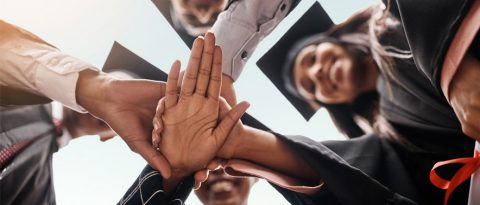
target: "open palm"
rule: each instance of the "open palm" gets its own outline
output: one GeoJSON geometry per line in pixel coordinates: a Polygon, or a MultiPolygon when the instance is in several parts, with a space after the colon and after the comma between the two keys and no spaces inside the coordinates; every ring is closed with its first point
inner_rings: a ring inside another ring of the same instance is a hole
{"type": "Polygon", "coordinates": [[[157,118],[161,118],[162,125],[160,149],[169,162],[174,172],[181,175],[187,175],[204,168],[209,161],[213,159],[217,152],[222,146],[226,138],[230,131],[248,107],[248,103],[241,103],[233,108],[222,121],[218,122],[219,118],[219,99],[221,83],[221,52],[220,48],[215,46],[215,40],[213,34],[207,33],[204,39],[198,37],[194,43],[190,59],[182,83],[179,97],[177,87],[180,65],[178,61],[173,64],[168,78],[165,98],[160,101],[157,110],[157,118]]]}

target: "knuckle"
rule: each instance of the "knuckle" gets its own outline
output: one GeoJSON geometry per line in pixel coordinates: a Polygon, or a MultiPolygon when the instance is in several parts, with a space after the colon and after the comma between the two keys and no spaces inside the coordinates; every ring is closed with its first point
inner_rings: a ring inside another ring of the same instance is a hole
{"type": "Polygon", "coordinates": [[[217,75],[213,75],[212,77],[211,75],[211,79],[210,77],[211,81],[213,81],[220,82],[222,78],[220,77],[222,76],[217,75]]]}
{"type": "MultiPolygon", "coordinates": [[[[194,93],[191,91],[187,91],[183,90],[182,93],[181,97],[182,96],[190,96],[194,93]]],[[[183,97],[180,98],[185,99],[183,97]]]]}
{"type": "Polygon", "coordinates": [[[210,75],[210,71],[211,73],[210,69],[205,68],[201,68],[199,71],[199,74],[202,75],[206,75],[206,76],[210,75]]]}
{"type": "Polygon", "coordinates": [[[177,93],[176,89],[171,89],[167,90],[167,95],[176,95],[177,93]]]}
{"type": "Polygon", "coordinates": [[[197,78],[197,74],[195,73],[189,72],[190,73],[186,73],[188,74],[184,76],[188,79],[196,79],[197,78]]]}
{"type": "Polygon", "coordinates": [[[200,93],[197,94],[204,93],[205,93],[206,89],[204,88],[197,87],[196,90],[196,91],[200,93]]]}

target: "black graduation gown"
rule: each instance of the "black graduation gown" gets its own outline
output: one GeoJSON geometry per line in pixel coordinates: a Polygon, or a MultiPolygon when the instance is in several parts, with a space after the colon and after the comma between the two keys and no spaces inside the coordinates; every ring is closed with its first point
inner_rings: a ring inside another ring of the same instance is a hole
{"type": "MultiPolygon", "coordinates": [[[[381,40],[383,45],[391,45],[404,50],[412,50],[413,59],[404,60],[395,60],[396,65],[393,69],[393,75],[396,79],[388,79],[384,75],[379,78],[377,89],[380,94],[380,107],[381,115],[385,117],[402,136],[418,148],[416,152],[400,154],[402,160],[410,162],[410,168],[424,171],[416,175],[412,175],[412,179],[416,182],[416,186],[424,190],[422,204],[440,204],[442,198],[438,197],[439,193],[444,193],[442,189],[435,188],[428,180],[428,171],[424,168],[431,168],[433,159],[439,161],[462,157],[471,157],[473,153],[474,140],[463,134],[460,123],[451,107],[441,91],[439,84],[439,74],[441,69],[440,58],[446,51],[449,39],[455,34],[454,29],[465,12],[464,6],[468,4],[468,1],[415,1],[398,0],[398,9],[393,4],[392,13],[402,17],[403,28],[398,29],[405,32],[391,33],[381,40]],[[451,25],[450,30],[446,31],[444,25],[451,25]],[[451,9],[447,9],[450,2],[451,9]]],[[[449,200],[450,204],[467,204],[467,197],[469,180],[457,189],[449,200]]],[[[450,167],[439,171],[443,172],[443,177],[451,177],[456,167],[450,167]]]]}

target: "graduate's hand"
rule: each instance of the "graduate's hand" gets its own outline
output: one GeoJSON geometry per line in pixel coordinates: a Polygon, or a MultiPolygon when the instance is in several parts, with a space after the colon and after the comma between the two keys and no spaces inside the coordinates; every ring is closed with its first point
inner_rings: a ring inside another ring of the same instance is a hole
{"type": "Polygon", "coordinates": [[[164,96],[165,84],[160,82],[145,80],[122,80],[116,79],[104,73],[100,73],[89,70],[81,71],[77,84],[76,96],[78,103],[84,107],[89,113],[101,119],[105,122],[124,140],[131,150],[140,154],[152,167],[161,172],[162,176],[168,178],[171,174],[171,170],[168,162],[161,153],[156,151],[152,145],[150,136],[153,129],[152,122],[158,100],[164,96]]]}
{"type": "Polygon", "coordinates": [[[461,63],[459,68],[450,85],[450,102],[457,116],[461,123],[463,132],[467,135],[480,142],[480,61],[470,54],[467,54],[461,63]]]}
{"type": "Polygon", "coordinates": [[[160,101],[157,112],[156,119],[161,118],[162,124],[158,123],[159,120],[154,120],[156,130],[162,130],[156,141],[159,145],[161,151],[167,158],[175,175],[186,176],[194,172],[205,168],[208,162],[212,160],[217,152],[222,146],[228,134],[234,125],[247,109],[248,103],[241,103],[228,112],[225,118],[219,122],[219,98],[221,83],[221,52],[220,48],[215,46],[215,40],[212,33],[207,33],[205,39],[197,38],[194,43],[190,59],[184,77],[181,88],[180,96],[178,96],[177,85],[180,67],[180,62],[175,62],[170,71],[167,83],[166,94],[165,98],[160,101]]]}

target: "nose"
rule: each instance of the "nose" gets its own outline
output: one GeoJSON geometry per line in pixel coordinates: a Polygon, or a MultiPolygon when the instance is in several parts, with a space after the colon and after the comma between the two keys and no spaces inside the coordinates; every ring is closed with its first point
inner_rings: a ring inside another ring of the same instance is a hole
{"type": "Polygon", "coordinates": [[[315,61],[311,69],[309,69],[309,75],[312,79],[318,79],[322,80],[325,75],[325,68],[324,64],[322,60],[324,52],[319,46],[317,46],[315,52],[315,61]]]}
{"type": "Polygon", "coordinates": [[[308,71],[308,75],[310,79],[314,81],[318,80],[322,80],[324,75],[324,70],[322,65],[318,62],[316,62],[308,71]]]}

